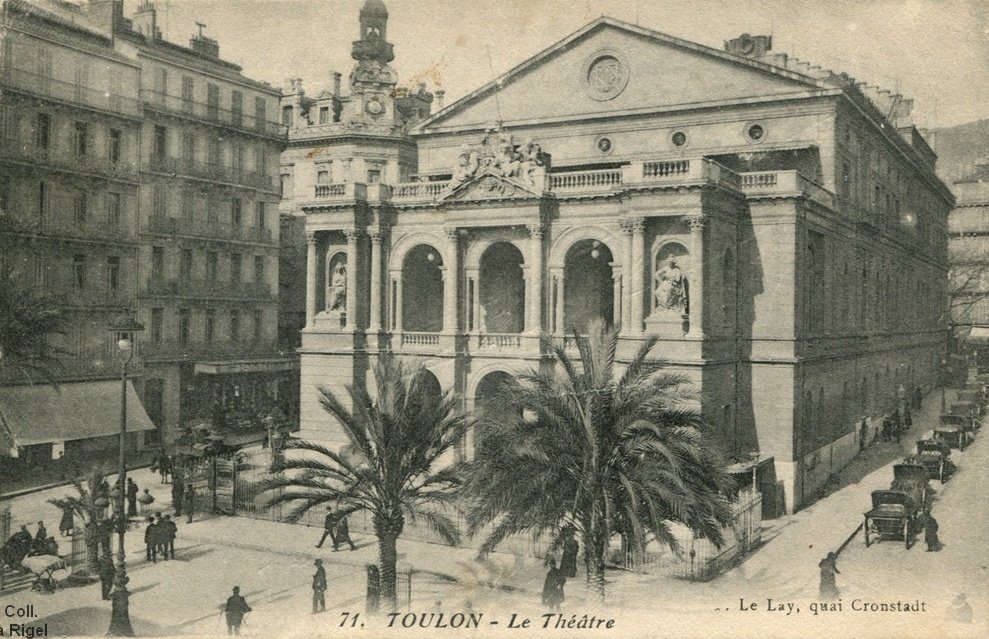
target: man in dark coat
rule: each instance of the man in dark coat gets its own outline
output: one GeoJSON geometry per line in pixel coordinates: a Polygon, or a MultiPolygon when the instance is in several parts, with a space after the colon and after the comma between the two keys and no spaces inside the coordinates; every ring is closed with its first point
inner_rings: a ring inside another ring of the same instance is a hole
{"type": "Polygon", "coordinates": [[[922,390],[918,386],[914,392],[914,404],[915,408],[919,410],[921,408],[923,396],[922,390]]]}
{"type": "Polygon", "coordinates": [[[44,551],[48,537],[46,528],[44,525],[43,521],[38,521],[38,527],[31,546],[31,555],[37,555],[44,554],[44,551]]]}
{"type": "Polygon", "coordinates": [[[252,610],[247,604],[245,599],[241,596],[239,587],[233,587],[233,593],[228,599],[224,608],[229,635],[239,635],[240,626],[242,625],[244,615],[252,610]]]}
{"type": "Polygon", "coordinates": [[[146,529],[144,538],[146,546],[146,557],[148,561],[157,562],[157,554],[159,543],[159,527],[152,516],[147,518],[148,525],[146,529]]]}
{"type": "Polygon", "coordinates": [[[567,526],[564,532],[565,537],[562,546],[562,553],[560,565],[560,569],[567,578],[575,578],[577,569],[577,560],[579,545],[574,536],[575,532],[573,526],[567,526]]]}
{"type": "Polygon", "coordinates": [[[163,519],[158,521],[161,528],[162,548],[163,555],[166,560],[174,558],[174,544],[177,533],[177,525],[171,519],[170,515],[164,515],[163,519]]]}
{"type": "Polygon", "coordinates": [[[542,593],[542,603],[547,606],[550,611],[560,611],[560,604],[565,600],[564,590],[564,586],[566,579],[565,575],[556,567],[555,560],[551,558],[549,561],[549,570],[546,576],[542,593]]]}
{"type": "Polygon", "coordinates": [[[940,550],[940,544],[938,535],[939,525],[936,519],[930,514],[928,514],[925,523],[924,534],[928,552],[940,550]]]}
{"type": "Polygon", "coordinates": [[[138,487],[132,478],[128,477],[127,482],[126,495],[128,504],[127,507],[127,516],[130,517],[137,516],[137,497],[139,492],[138,487]]]}
{"type": "Polygon", "coordinates": [[[111,555],[107,554],[103,554],[99,559],[99,577],[101,585],[102,597],[103,600],[109,600],[115,576],[115,569],[111,555]]]}
{"type": "Polygon", "coordinates": [[[346,516],[340,517],[335,530],[335,536],[333,540],[334,544],[334,551],[336,551],[339,544],[348,543],[352,551],[357,550],[349,534],[349,525],[346,516]]]}
{"type": "Polygon", "coordinates": [[[335,533],[335,529],[337,520],[332,508],[333,507],[327,508],[327,513],[324,519],[324,531],[322,536],[316,547],[320,549],[328,536],[330,537],[335,551],[337,547],[337,539],[335,533]]]}
{"type": "Polygon", "coordinates": [[[75,527],[74,520],[74,513],[72,507],[63,508],[63,513],[60,522],[59,528],[62,535],[71,535],[75,527]]]}
{"type": "Polygon", "coordinates": [[[195,505],[195,491],[191,483],[185,487],[183,498],[183,507],[185,511],[187,519],[187,523],[192,523],[193,514],[195,505]]]}
{"type": "Polygon", "coordinates": [[[172,504],[176,517],[180,517],[182,514],[182,509],[184,494],[184,483],[181,481],[173,480],[171,492],[172,496],[172,504]]]}
{"type": "Polygon", "coordinates": [[[325,611],[325,591],[327,587],[326,573],[321,559],[316,559],[314,563],[316,567],[316,571],[313,577],[313,582],[312,586],[313,592],[313,613],[325,611]]]}

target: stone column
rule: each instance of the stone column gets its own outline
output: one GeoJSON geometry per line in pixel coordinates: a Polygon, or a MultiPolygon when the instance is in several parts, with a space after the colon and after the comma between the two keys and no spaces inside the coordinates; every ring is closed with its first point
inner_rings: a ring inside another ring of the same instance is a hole
{"type": "Polygon", "coordinates": [[[457,312],[458,306],[457,295],[458,289],[459,259],[458,228],[446,228],[445,232],[448,238],[449,252],[449,263],[445,265],[444,274],[444,306],[443,333],[454,334],[458,331],[457,320],[457,312]]]}
{"type": "Polygon", "coordinates": [[[346,230],[347,248],[347,266],[346,327],[350,330],[357,330],[357,279],[358,257],[358,244],[359,236],[357,230],[346,230]]]}
{"type": "Polygon", "coordinates": [[[555,293],[555,305],[554,309],[555,327],[555,332],[562,335],[566,333],[566,328],[564,325],[564,272],[562,268],[555,269],[551,275],[552,285],[552,289],[555,293]]]}
{"type": "Polygon", "coordinates": [[[381,328],[381,302],[384,292],[382,288],[382,272],[381,233],[376,231],[370,234],[371,246],[371,255],[370,312],[368,332],[377,334],[381,328]]]}
{"type": "Polygon", "coordinates": [[[703,338],[704,316],[704,235],[705,216],[701,215],[694,215],[686,218],[691,230],[691,252],[692,276],[688,281],[689,285],[689,336],[697,338],[703,338]]]}
{"type": "Polygon", "coordinates": [[[633,272],[634,268],[632,255],[633,251],[633,229],[630,220],[622,220],[620,224],[624,238],[624,247],[623,268],[624,272],[622,296],[622,317],[621,332],[626,334],[632,331],[631,313],[632,303],[633,272]]]}
{"type": "Polygon", "coordinates": [[[394,315],[393,330],[396,333],[401,333],[403,329],[403,298],[402,275],[401,270],[392,276],[392,285],[395,292],[394,299],[394,307],[392,311],[394,315]]]}
{"type": "Polygon", "coordinates": [[[465,329],[469,332],[480,333],[480,315],[479,292],[478,288],[479,284],[479,271],[475,269],[468,269],[466,273],[465,304],[464,303],[465,321],[465,329]]]}
{"type": "Polygon", "coordinates": [[[631,230],[631,271],[625,285],[630,289],[630,302],[631,306],[629,316],[630,332],[634,334],[641,334],[643,330],[644,296],[644,222],[643,218],[633,218],[629,219],[631,230]]]}
{"type": "Polygon", "coordinates": [[[306,232],[307,242],[306,283],[306,328],[313,328],[316,313],[317,293],[317,233],[313,231],[306,232]]]}
{"type": "Polygon", "coordinates": [[[542,225],[528,225],[530,235],[529,254],[531,268],[529,269],[530,281],[527,300],[529,301],[528,310],[528,333],[539,334],[543,328],[543,310],[542,298],[545,287],[543,281],[543,248],[542,243],[544,231],[542,225]]]}
{"type": "Polygon", "coordinates": [[[623,316],[622,302],[623,298],[622,273],[622,269],[621,265],[614,262],[608,263],[612,268],[613,294],[613,325],[617,327],[622,326],[624,322],[627,322],[627,316],[623,316]]]}

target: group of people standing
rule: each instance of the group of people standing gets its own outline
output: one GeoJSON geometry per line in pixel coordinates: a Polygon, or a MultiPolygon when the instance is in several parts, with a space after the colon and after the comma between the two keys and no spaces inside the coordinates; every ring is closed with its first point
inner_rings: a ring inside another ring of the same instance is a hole
{"type": "Polygon", "coordinates": [[[569,525],[563,528],[561,546],[562,550],[559,568],[557,568],[555,558],[549,557],[547,561],[548,571],[544,583],[541,600],[543,604],[547,606],[550,611],[558,611],[565,598],[564,588],[566,580],[576,576],[579,545],[575,538],[575,529],[569,525]]]}
{"type": "Polygon", "coordinates": [[[27,556],[48,555],[58,556],[58,545],[54,538],[49,536],[43,521],[38,521],[36,531],[33,536],[27,526],[22,524],[19,531],[13,534],[2,548],[2,556],[0,556],[0,562],[5,563],[12,569],[21,570],[21,563],[27,556]]]}
{"type": "Polygon", "coordinates": [[[902,435],[912,427],[912,415],[909,407],[903,407],[901,416],[901,410],[894,411],[884,419],[882,424],[881,435],[884,442],[889,442],[894,439],[899,444],[902,435]]]}
{"type": "Polygon", "coordinates": [[[349,544],[351,550],[357,550],[349,534],[349,526],[346,515],[335,513],[330,506],[324,520],[324,531],[320,540],[316,545],[317,548],[321,548],[327,537],[330,536],[333,546],[333,550],[337,551],[339,546],[343,544],[349,544]]]}
{"type": "Polygon", "coordinates": [[[177,533],[177,526],[171,519],[170,515],[163,515],[157,512],[156,517],[148,517],[148,525],[145,530],[146,559],[156,564],[159,553],[164,560],[174,559],[174,544],[177,533]]]}

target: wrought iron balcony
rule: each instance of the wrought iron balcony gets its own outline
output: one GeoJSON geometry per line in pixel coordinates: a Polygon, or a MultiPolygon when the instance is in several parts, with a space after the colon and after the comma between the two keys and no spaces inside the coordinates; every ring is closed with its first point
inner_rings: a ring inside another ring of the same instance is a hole
{"type": "Polygon", "coordinates": [[[230,127],[242,131],[281,139],[287,137],[287,127],[281,123],[267,120],[264,116],[250,115],[241,110],[220,108],[218,104],[203,103],[156,91],[143,89],[141,95],[145,108],[151,110],[193,119],[221,126],[230,127]]]}
{"type": "Polygon", "coordinates": [[[216,221],[201,222],[190,218],[176,218],[165,216],[151,216],[145,225],[143,230],[147,233],[166,235],[176,235],[269,244],[273,242],[271,229],[253,226],[224,224],[216,221]]]}
{"type": "Polygon", "coordinates": [[[184,158],[158,157],[152,155],[148,165],[149,169],[157,172],[184,175],[216,182],[221,182],[249,187],[269,191],[274,189],[274,181],[271,175],[226,167],[219,164],[213,164],[195,161],[184,158]]]}
{"type": "Polygon", "coordinates": [[[81,155],[71,155],[20,143],[16,139],[0,146],[0,160],[8,160],[36,165],[77,174],[88,174],[126,180],[137,180],[137,174],[135,164],[131,162],[113,162],[106,158],[101,158],[91,154],[81,155]]]}
{"type": "Polygon", "coordinates": [[[24,93],[65,104],[84,107],[134,118],[141,117],[141,104],[138,99],[59,80],[16,68],[7,68],[0,78],[6,89],[24,93]]]}

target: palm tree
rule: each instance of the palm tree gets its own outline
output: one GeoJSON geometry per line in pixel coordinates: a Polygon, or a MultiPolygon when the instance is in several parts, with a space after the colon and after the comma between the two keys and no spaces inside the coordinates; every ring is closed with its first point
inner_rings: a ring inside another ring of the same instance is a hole
{"type": "Polygon", "coordinates": [[[54,300],[39,293],[8,269],[2,269],[0,273],[0,373],[7,369],[33,383],[36,377],[57,387],[53,376],[60,366],[57,356],[66,352],[53,344],[48,339],[53,335],[62,333],[61,328],[62,319],[58,306],[54,300]]]}
{"type": "Polygon", "coordinates": [[[646,360],[657,339],[648,338],[618,378],[614,378],[618,332],[600,323],[590,325],[587,338],[577,338],[580,362],[573,361],[560,346],[554,349],[557,368],[529,371],[501,388],[498,399],[519,417],[491,425],[481,441],[464,488],[471,503],[467,518],[470,535],[493,523],[478,555],[485,556],[507,537],[524,531],[557,536],[564,525],[574,525],[583,543],[588,584],[601,600],[604,596],[604,569],[611,534],[619,532],[641,553],[650,536],[679,553],[679,545],[669,526],[680,522],[719,546],[723,541],[721,530],[731,519],[726,494],[732,489],[723,459],[706,434],[697,411],[686,404],[691,398],[684,378],[668,373],[646,360]]]}
{"type": "Polygon", "coordinates": [[[327,503],[339,503],[339,516],[362,510],[371,513],[375,535],[378,540],[382,601],[393,610],[396,605],[397,541],[403,530],[407,518],[414,523],[420,518],[451,545],[459,542],[459,530],[446,513],[455,500],[454,489],[460,485],[460,472],[456,465],[440,468],[440,458],[450,451],[467,430],[471,422],[457,409],[457,401],[448,392],[437,400],[429,398],[428,385],[429,373],[419,365],[408,365],[390,356],[382,356],[374,369],[377,392],[374,396],[364,387],[347,386],[353,409],[348,409],[338,396],[326,388],[320,388],[321,406],[339,423],[350,442],[347,450],[335,451],[314,442],[293,440],[285,447],[305,452],[302,456],[287,459],[278,465],[279,475],[261,483],[263,490],[278,491],[269,500],[269,505],[294,502],[286,520],[296,521],[309,510],[327,503]]]}
{"type": "Polygon", "coordinates": [[[98,500],[108,494],[109,488],[103,470],[100,466],[94,466],[87,475],[85,486],[79,478],[73,480],[73,485],[77,494],[48,500],[52,504],[63,510],[70,510],[84,521],[84,537],[87,550],[86,571],[93,576],[99,571],[98,558],[102,532],[101,527],[101,517],[103,506],[98,505],[98,500]]]}

